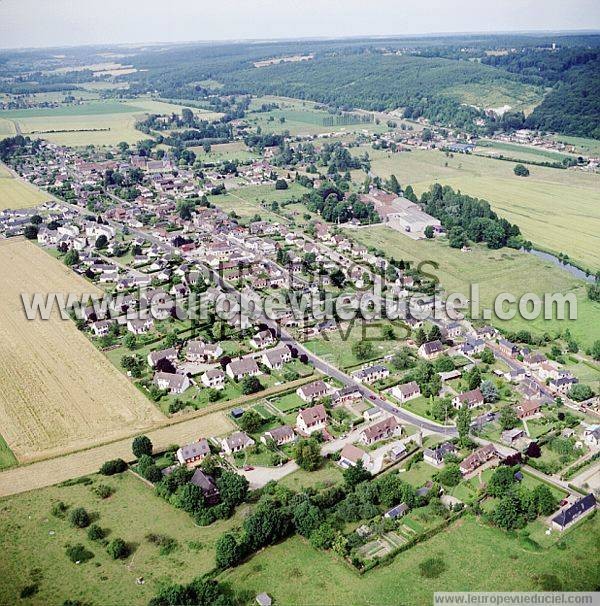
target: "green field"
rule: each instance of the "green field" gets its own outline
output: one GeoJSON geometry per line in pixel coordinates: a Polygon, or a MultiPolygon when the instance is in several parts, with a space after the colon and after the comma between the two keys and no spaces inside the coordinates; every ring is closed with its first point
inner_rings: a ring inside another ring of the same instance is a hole
{"type": "Polygon", "coordinates": [[[536,147],[496,141],[484,141],[479,142],[474,153],[488,155],[494,157],[502,156],[506,158],[519,159],[532,162],[561,162],[566,158],[570,158],[574,156],[536,147]]]}
{"type": "Polygon", "coordinates": [[[317,108],[314,102],[275,96],[266,96],[253,99],[250,108],[257,109],[264,103],[277,103],[280,108],[266,112],[248,113],[246,117],[247,121],[254,126],[260,126],[263,132],[278,132],[289,131],[291,135],[315,135],[332,132],[360,132],[365,130],[369,132],[380,133],[389,130],[385,124],[367,123],[362,124],[336,125],[334,115],[334,126],[324,126],[324,119],[330,118],[331,114],[326,111],[317,108]]]}
{"type": "Polygon", "coordinates": [[[291,183],[287,190],[276,190],[274,185],[268,185],[250,186],[232,190],[223,195],[209,196],[211,202],[226,212],[234,211],[242,219],[249,219],[258,214],[265,220],[279,223],[284,222],[281,216],[263,207],[262,203],[268,204],[274,201],[281,202],[299,198],[308,190],[297,183],[291,183]]]}
{"type": "MultiPolygon", "coordinates": [[[[112,100],[87,102],[80,105],[65,105],[54,108],[47,108],[0,111],[0,124],[11,124],[10,120],[15,120],[24,135],[35,135],[58,144],[71,146],[102,145],[114,145],[121,141],[134,143],[148,136],[135,129],[135,123],[147,113],[181,113],[182,106],[163,102],[144,97],[140,97],[131,100],[123,101],[112,100]]],[[[220,114],[192,108],[195,113],[208,120],[216,119],[220,114]]],[[[7,128],[0,126],[0,134],[7,128]]]]}
{"type": "Polygon", "coordinates": [[[336,484],[341,483],[343,478],[341,469],[335,463],[326,463],[319,469],[315,471],[309,472],[300,469],[284,477],[279,483],[295,491],[299,491],[310,488],[330,486],[336,484]]]}
{"type": "Polygon", "coordinates": [[[0,434],[0,470],[13,466],[17,464],[17,460],[12,451],[2,436],[0,434]]]}
{"type": "MultiPolygon", "coordinates": [[[[600,267],[600,176],[573,169],[563,170],[530,165],[530,176],[526,178],[514,176],[513,163],[470,155],[458,154],[448,158],[443,152],[422,150],[394,154],[363,147],[355,149],[354,154],[368,152],[372,160],[372,173],[384,177],[395,174],[402,185],[412,184],[418,194],[429,188],[433,181],[449,185],[467,194],[486,199],[501,216],[517,224],[526,238],[550,251],[567,253],[570,257],[595,270],[600,267]]],[[[365,173],[355,173],[355,178],[362,182],[365,173]]]]}
{"type": "Polygon", "coordinates": [[[566,144],[575,146],[577,153],[581,153],[590,156],[594,156],[596,157],[600,155],[600,140],[594,139],[562,135],[554,135],[555,140],[566,144]]]}
{"type": "Polygon", "coordinates": [[[35,206],[52,199],[52,196],[40,190],[31,184],[20,179],[13,177],[4,165],[0,163],[0,210],[26,208],[35,206]]]}
{"type": "Polygon", "coordinates": [[[292,605],[320,604],[333,599],[335,604],[367,605],[372,603],[411,606],[431,605],[434,591],[496,591],[539,590],[544,588],[542,575],[555,575],[564,590],[595,590],[600,575],[598,547],[600,543],[600,519],[585,520],[565,536],[566,547],[562,550],[554,546],[537,554],[524,550],[518,538],[511,537],[501,530],[485,526],[468,515],[445,531],[399,555],[388,565],[359,576],[335,556],[314,550],[305,540],[296,537],[265,550],[241,566],[222,575],[222,579],[231,583],[234,588],[243,588],[253,595],[265,591],[279,604],[292,605]],[[434,555],[443,559],[446,568],[438,578],[426,579],[420,575],[419,564],[434,555]]]}
{"type": "Polygon", "coordinates": [[[25,586],[37,583],[39,591],[26,604],[61,604],[65,599],[79,600],[85,604],[99,603],[145,605],[155,593],[159,583],[167,581],[182,582],[209,571],[214,565],[213,545],[219,535],[240,522],[243,508],[230,520],[217,522],[208,527],[197,527],[190,516],[157,497],[149,486],[129,473],[111,477],[93,476],[94,484],[108,484],[117,490],[109,499],[101,499],[93,493],[90,487],[80,484],[67,487],[56,486],[0,500],[0,544],[3,553],[2,578],[0,585],[0,604],[19,604],[19,593],[25,586]],[[133,553],[124,561],[116,561],[110,558],[102,545],[87,539],[85,530],[72,528],[67,520],[59,519],[50,514],[51,506],[60,500],[72,507],[82,506],[97,517],[95,523],[110,531],[106,539],[120,537],[133,546],[133,553]],[[171,555],[159,555],[159,548],[146,541],[145,536],[149,532],[166,534],[177,540],[178,547],[171,555]],[[95,555],[91,561],[77,565],[71,562],[64,553],[66,543],[81,543],[95,555]],[[144,585],[135,584],[138,577],[144,577],[144,585]]]}
{"type": "Polygon", "coordinates": [[[600,337],[600,304],[591,302],[588,298],[583,283],[552,263],[540,259],[532,255],[511,249],[491,250],[481,246],[474,246],[471,252],[465,253],[449,247],[442,239],[429,241],[425,240],[416,241],[390,228],[381,225],[358,230],[345,230],[349,235],[362,243],[385,251],[389,256],[415,262],[434,261],[439,263],[439,269],[433,269],[430,265],[423,268],[427,272],[436,275],[447,293],[458,292],[470,297],[470,284],[479,284],[481,307],[489,307],[498,293],[507,292],[517,296],[530,292],[540,295],[544,293],[573,293],[577,296],[578,320],[545,320],[541,318],[528,322],[517,315],[514,319],[503,321],[492,318],[494,324],[509,330],[525,329],[541,333],[547,331],[554,332],[568,328],[581,345],[589,346],[600,337]]]}
{"type": "Polygon", "coordinates": [[[236,161],[245,162],[260,158],[260,155],[249,150],[245,144],[239,140],[235,142],[212,145],[210,152],[206,153],[202,146],[198,146],[187,148],[194,152],[201,161],[206,162],[211,162],[236,161]]]}
{"type": "MultiPolygon", "coordinates": [[[[339,329],[326,333],[315,339],[305,342],[304,345],[308,350],[340,368],[347,368],[366,363],[370,360],[376,360],[403,346],[402,342],[395,340],[386,340],[382,338],[382,330],[384,325],[390,322],[382,322],[381,325],[373,323],[364,325],[364,333],[362,323],[357,321],[348,333],[348,326],[344,325],[339,329]],[[352,352],[352,347],[355,343],[367,339],[373,344],[373,353],[369,360],[359,360],[352,352]]],[[[405,332],[400,333],[401,327],[394,327],[397,337],[406,336],[405,332]]]]}

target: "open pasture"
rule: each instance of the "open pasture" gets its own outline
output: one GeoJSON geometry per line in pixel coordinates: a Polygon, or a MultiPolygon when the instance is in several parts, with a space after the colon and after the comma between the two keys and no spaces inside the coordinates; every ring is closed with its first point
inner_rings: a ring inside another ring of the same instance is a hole
{"type": "Polygon", "coordinates": [[[18,604],[20,591],[26,586],[37,583],[38,593],[25,602],[31,604],[61,604],[67,599],[78,600],[85,604],[100,603],[146,605],[157,591],[159,583],[169,579],[175,582],[186,582],[209,571],[214,566],[214,543],[221,534],[241,522],[247,506],[240,507],[238,513],[228,520],[218,521],[207,527],[196,526],[191,516],[155,495],[154,490],[130,472],[110,477],[92,476],[93,485],[55,486],[4,499],[0,503],[0,545],[3,551],[3,581],[0,585],[0,604],[18,604]],[[71,509],[82,506],[96,518],[95,523],[108,532],[106,540],[121,537],[130,545],[132,552],[126,560],[113,560],[101,543],[89,540],[84,529],[73,528],[68,521],[51,515],[52,505],[61,500],[71,509]],[[81,543],[94,554],[94,559],[78,565],[70,561],[65,553],[65,543],[81,543]],[[160,548],[146,540],[147,533],[166,534],[177,542],[171,554],[161,555],[160,548]],[[105,500],[100,498],[91,490],[100,483],[115,489],[114,494],[105,500]],[[144,577],[144,584],[135,583],[139,577],[144,577]]]}
{"type": "Polygon", "coordinates": [[[212,145],[210,151],[207,153],[202,146],[194,146],[187,149],[194,152],[201,161],[209,163],[212,162],[217,163],[227,161],[239,161],[244,162],[258,159],[260,155],[251,151],[242,141],[237,141],[233,142],[212,145]]]}
{"type": "Polygon", "coordinates": [[[165,417],[116,370],[104,356],[92,346],[71,320],[62,320],[55,308],[49,320],[27,320],[22,307],[21,293],[31,296],[35,293],[95,293],[99,291],[31,243],[24,241],[8,241],[0,245],[0,264],[3,268],[0,280],[3,295],[0,300],[0,328],[3,336],[0,342],[0,425],[3,437],[21,463],[81,448],[150,428],[165,417]]]}
{"type": "MultiPolygon", "coordinates": [[[[135,123],[149,113],[165,114],[172,113],[181,113],[182,106],[155,100],[148,97],[140,97],[135,99],[124,101],[111,100],[107,101],[94,101],[77,105],[67,105],[51,108],[0,111],[0,124],[16,122],[24,135],[37,136],[58,144],[71,146],[102,145],[114,145],[122,141],[134,143],[148,136],[135,129],[135,123]]],[[[213,120],[219,117],[217,113],[199,109],[190,108],[205,120],[213,120]]]]}
{"type": "Polygon", "coordinates": [[[320,604],[326,595],[336,595],[336,604],[373,605],[373,596],[377,596],[376,602],[382,604],[430,605],[435,591],[482,591],[541,590],[544,577],[548,575],[556,577],[564,590],[594,590],[599,574],[597,548],[600,532],[599,517],[584,521],[563,537],[565,549],[552,546],[539,553],[524,550],[518,537],[511,537],[504,531],[486,526],[468,515],[435,536],[396,556],[392,562],[361,575],[352,572],[337,556],[315,550],[305,539],[295,537],[264,550],[242,565],[221,575],[221,579],[232,583],[233,587],[247,590],[253,595],[265,590],[279,603],[290,605],[320,604]],[[420,573],[419,565],[434,555],[444,561],[444,569],[438,578],[426,579],[420,573]]]}
{"type": "Polygon", "coordinates": [[[493,323],[508,330],[518,330],[523,329],[538,333],[563,331],[568,328],[581,345],[589,346],[600,337],[600,304],[591,302],[587,297],[583,283],[552,263],[529,254],[510,249],[491,250],[484,246],[474,246],[470,252],[463,252],[449,247],[446,241],[441,239],[416,241],[395,230],[384,226],[375,226],[357,230],[345,230],[350,236],[366,245],[385,251],[391,257],[411,261],[415,264],[430,261],[440,264],[436,270],[431,264],[424,265],[423,270],[436,276],[447,293],[461,292],[470,299],[470,284],[479,284],[481,309],[490,307],[498,294],[506,292],[518,296],[531,292],[541,296],[545,293],[574,293],[577,299],[578,320],[546,320],[540,318],[529,322],[517,315],[511,320],[500,320],[492,318],[493,323]]]}
{"type": "Polygon", "coordinates": [[[247,113],[247,119],[250,124],[260,127],[263,132],[273,132],[277,133],[288,131],[292,135],[315,135],[334,132],[338,133],[367,131],[380,133],[389,130],[385,124],[365,123],[342,125],[337,124],[337,116],[321,109],[317,108],[314,102],[278,97],[267,96],[252,100],[251,109],[259,108],[262,104],[277,103],[280,107],[266,112],[247,113]],[[333,125],[327,125],[326,120],[333,118],[333,125]]]}
{"type": "MultiPolygon", "coordinates": [[[[565,170],[529,165],[530,177],[516,177],[513,172],[514,163],[464,154],[448,156],[441,152],[421,150],[394,154],[363,147],[356,149],[355,154],[368,152],[372,160],[372,172],[384,178],[394,173],[403,186],[411,184],[419,194],[435,182],[449,185],[462,192],[487,200],[498,214],[517,224],[526,238],[550,251],[563,252],[593,270],[600,269],[600,176],[573,169],[565,170]]],[[[364,180],[364,173],[356,173],[356,179],[364,180]]]]}

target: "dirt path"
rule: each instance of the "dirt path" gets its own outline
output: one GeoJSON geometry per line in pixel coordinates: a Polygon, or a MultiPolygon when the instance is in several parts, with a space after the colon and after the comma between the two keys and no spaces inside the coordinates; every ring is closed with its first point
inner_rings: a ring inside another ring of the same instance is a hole
{"type": "MultiPolygon", "coordinates": [[[[130,461],[133,457],[130,449],[133,435],[124,439],[65,455],[6,470],[0,473],[0,497],[7,496],[52,485],[88,474],[97,472],[102,463],[109,459],[120,458],[130,461]]],[[[152,441],[156,450],[163,450],[173,444],[184,444],[205,437],[223,435],[234,429],[234,425],[227,416],[226,412],[237,405],[295,388],[315,378],[308,377],[280,386],[276,386],[250,397],[246,396],[211,406],[210,409],[195,412],[193,417],[187,416],[181,420],[175,419],[169,420],[169,425],[145,432],[152,441]]]]}

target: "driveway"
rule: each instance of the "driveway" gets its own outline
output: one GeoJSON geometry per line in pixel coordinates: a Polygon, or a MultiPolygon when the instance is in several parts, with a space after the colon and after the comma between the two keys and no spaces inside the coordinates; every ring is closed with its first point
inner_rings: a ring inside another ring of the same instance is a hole
{"type": "Polygon", "coordinates": [[[279,467],[255,467],[253,470],[249,471],[238,469],[237,473],[247,478],[249,482],[251,491],[261,488],[271,481],[278,481],[299,469],[298,464],[292,460],[279,467]]]}

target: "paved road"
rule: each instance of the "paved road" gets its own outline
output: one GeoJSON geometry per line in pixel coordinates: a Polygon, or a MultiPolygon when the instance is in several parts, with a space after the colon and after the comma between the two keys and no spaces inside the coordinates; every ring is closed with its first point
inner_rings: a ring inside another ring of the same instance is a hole
{"type": "MultiPolygon", "coordinates": [[[[322,373],[337,380],[346,386],[352,386],[357,388],[367,400],[384,411],[392,414],[401,420],[426,430],[447,436],[455,436],[459,434],[454,426],[444,426],[425,419],[393,405],[366,386],[358,382],[350,376],[310,351],[274,320],[263,316],[257,319],[281,336],[281,341],[305,355],[311,364],[322,373]]],[[[240,302],[247,304],[250,300],[211,267],[205,264],[205,268],[209,273],[214,281],[221,289],[234,295],[239,298],[240,302]]],[[[148,240],[160,247],[167,252],[180,252],[178,249],[148,233],[137,229],[130,228],[130,232],[148,240]]],[[[115,200],[120,201],[116,196],[111,195],[115,200]]]]}

